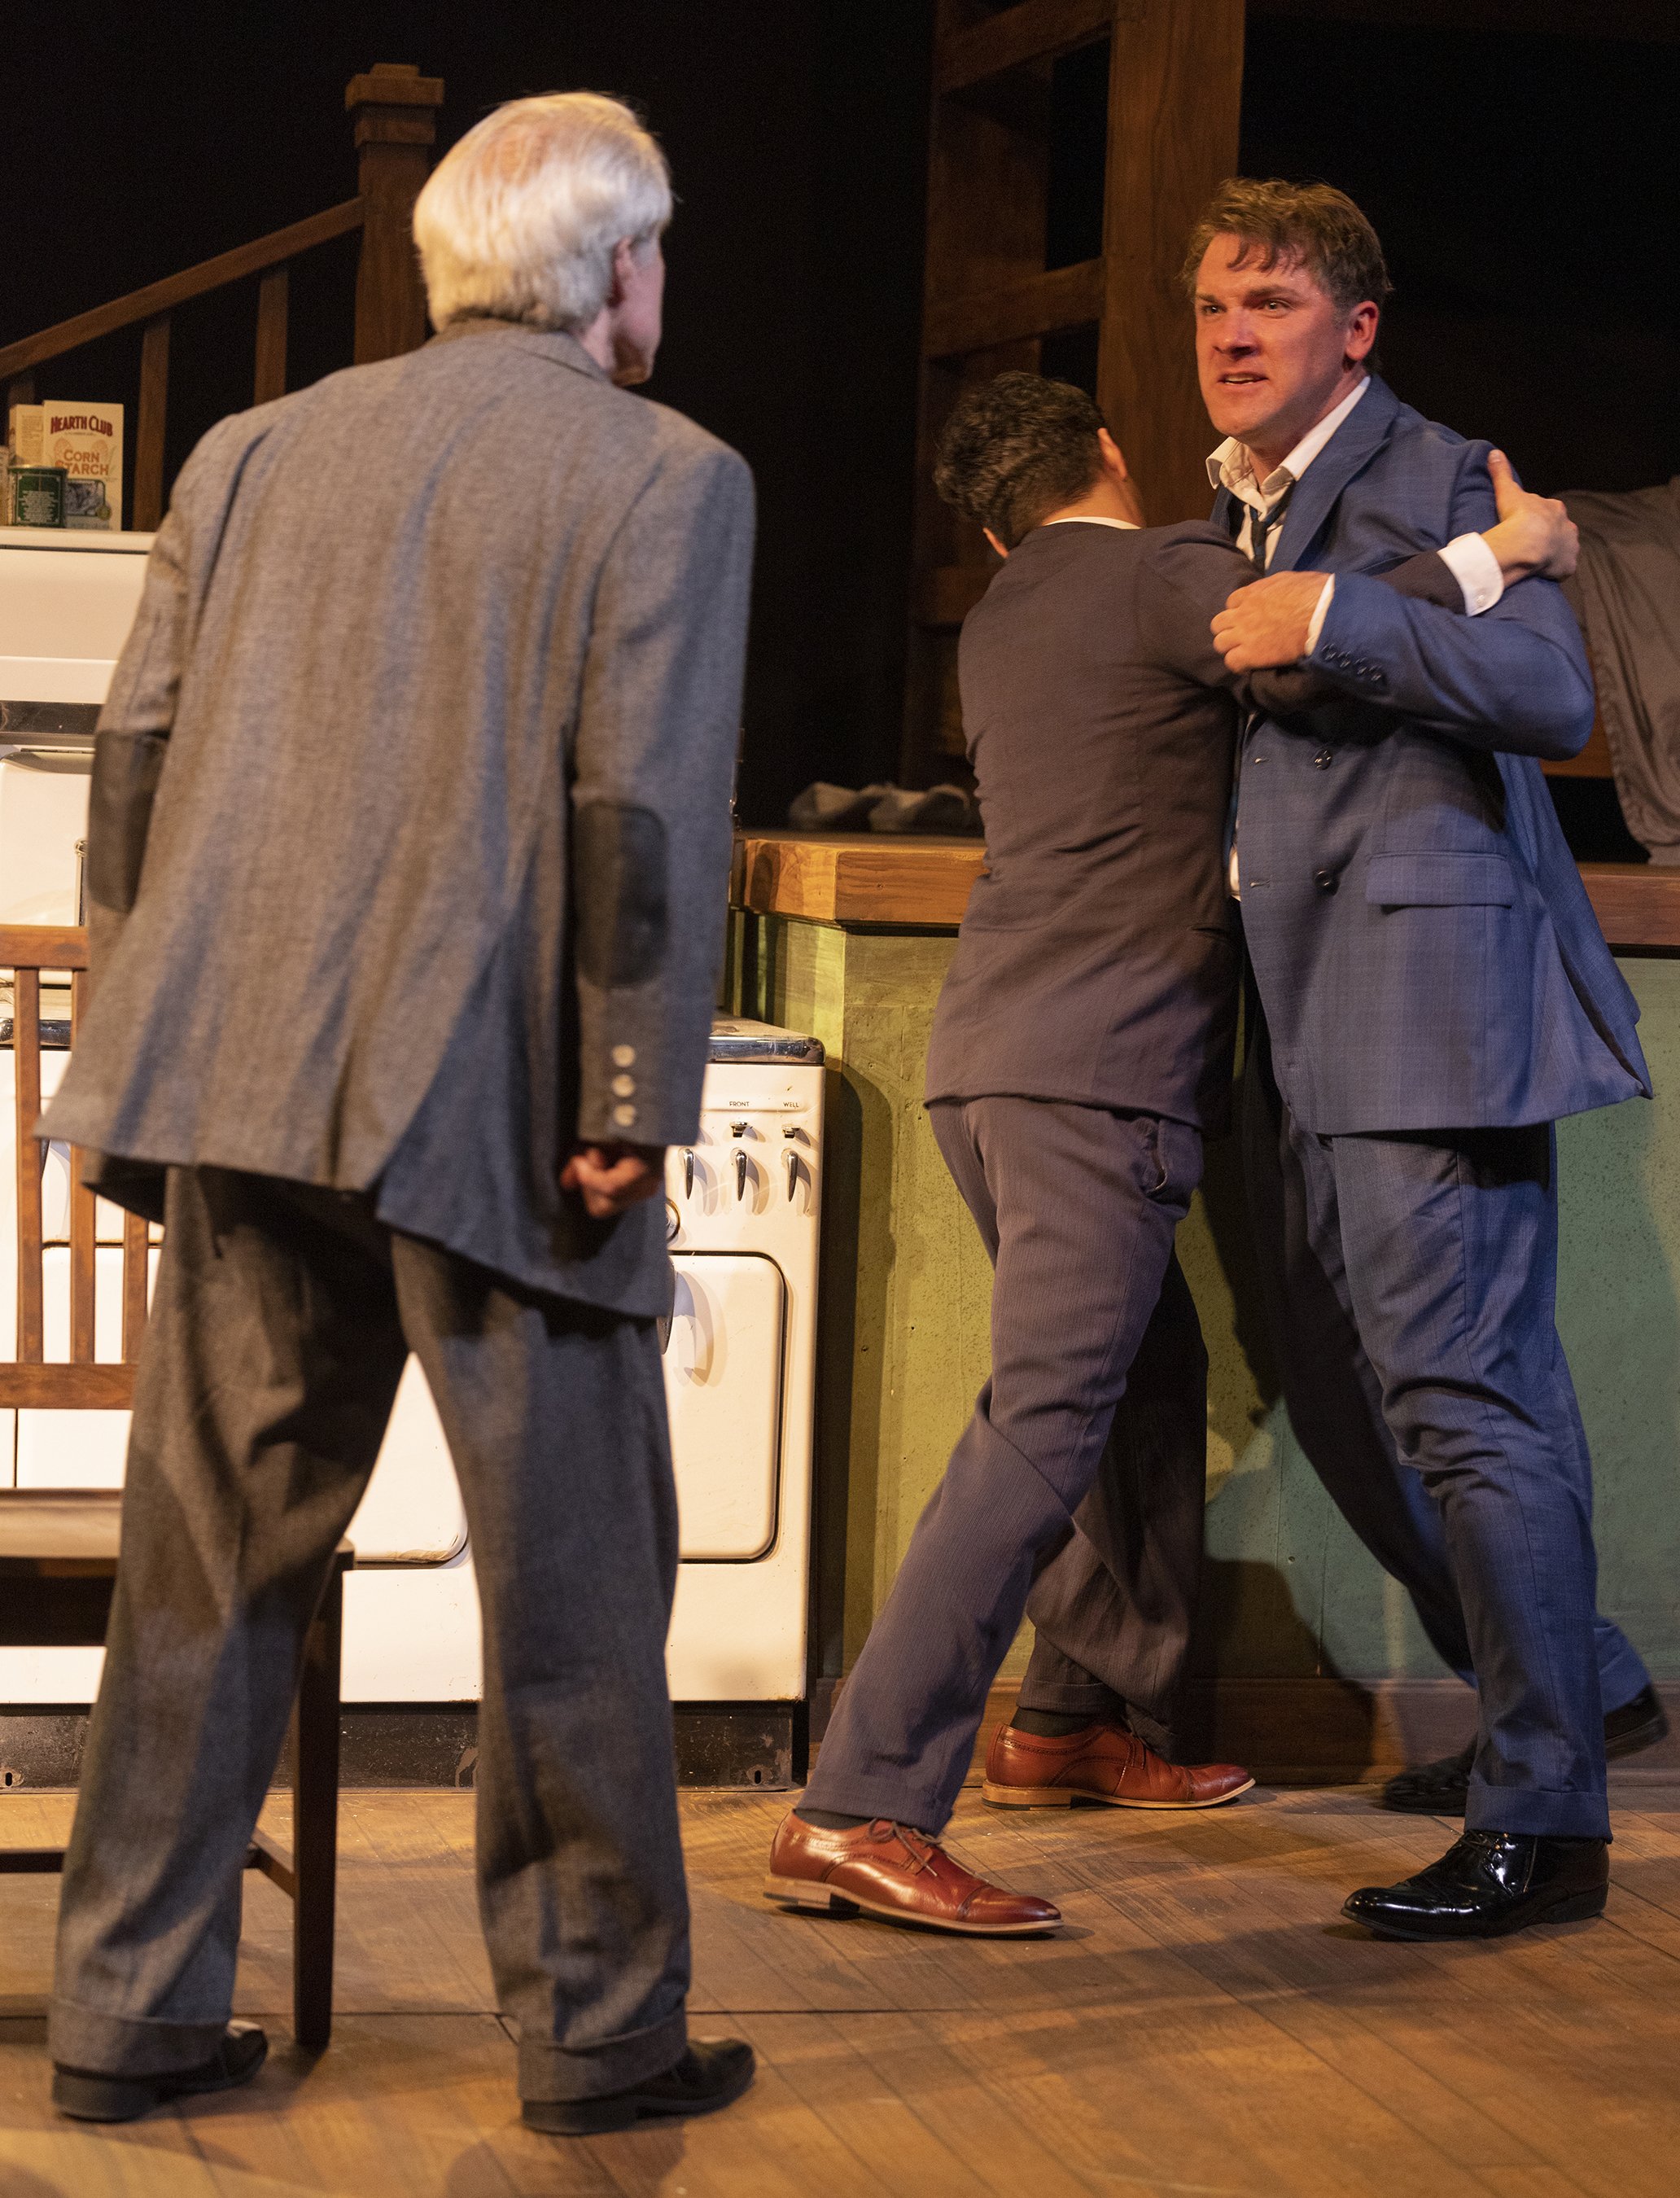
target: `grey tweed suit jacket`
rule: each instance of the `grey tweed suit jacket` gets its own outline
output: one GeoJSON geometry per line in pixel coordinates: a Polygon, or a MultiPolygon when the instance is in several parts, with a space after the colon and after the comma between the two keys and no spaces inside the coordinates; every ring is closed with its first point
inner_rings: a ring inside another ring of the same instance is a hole
{"type": "Polygon", "coordinates": [[[751,476],[741,458],[676,413],[614,387],[571,337],[485,320],[455,325],[415,354],[345,373],[215,427],[183,469],[98,733],[89,856],[95,991],[63,1087],[40,1129],[101,1153],[100,1187],[138,1210],[156,1212],[163,1165],[216,1166],[376,1195],[382,1218],[529,1285],[632,1314],[663,1311],[670,1280],[657,1205],[597,1224],[556,1187],[557,1167],[579,1137],[660,1144],[693,1137],[721,949],[753,530],[751,476]]]}

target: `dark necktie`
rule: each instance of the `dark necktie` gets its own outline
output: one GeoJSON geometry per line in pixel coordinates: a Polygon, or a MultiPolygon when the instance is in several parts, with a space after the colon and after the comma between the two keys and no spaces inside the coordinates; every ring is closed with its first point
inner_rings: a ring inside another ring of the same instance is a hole
{"type": "Polygon", "coordinates": [[[1270,511],[1264,513],[1249,506],[1250,558],[1258,572],[1264,576],[1268,568],[1267,546],[1273,530],[1282,525],[1295,484],[1292,481],[1270,511]]]}

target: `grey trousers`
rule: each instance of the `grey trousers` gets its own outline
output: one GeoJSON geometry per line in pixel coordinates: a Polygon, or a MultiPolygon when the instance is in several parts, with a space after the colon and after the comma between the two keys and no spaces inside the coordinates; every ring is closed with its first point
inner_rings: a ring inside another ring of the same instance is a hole
{"type": "Polygon", "coordinates": [[[122,1560],[64,1880],[49,2044],[59,2063],[133,2076],[185,2069],[212,2052],[230,2013],[239,1937],[243,1857],[282,1747],[309,1625],[331,1556],[369,1479],[408,1350],[420,1357],[454,1456],[474,1548],[485,1648],[477,1791],[480,1908],[502,2009],[517,2023],[521,2096],[564,2101],[620,2089],[672,2064],[683,2052],[689,1946],[663,1650],[677,1562],[676,1505],[654,1326],[523,1290],[445,1250],[383,1229],[366,1200],[219,1170],[173,1170],[168,1178],[166,1237],[140,1368],[124,1502],[122,1560]]]}
{"type": "Polygon", "coordinates": [[[1058,1631],[1033,1707],[1103,1707],[1113,1691],[1164,1723],[1179,1672],[1199,1575],[1206,1434],[1198,1403],[1194,1446],[1186,1445],[1184,1394],[1197,1398],[1206,1369],[1189,1291],[1173,1265],[1173,1236],[1201,1172],[1200,1134],[1177,1123],[1078,1105],[988,1097],[929,1109],[941,1150],[993,1256],[992,1371],[839,1700],[805,1800],[813,1808],[898,1819],[936,1835],[947,1821],[970,1759],[988,1689],[1026,1612],[1058,1631]],[[1119,1445],[1108,1439],[1133,1370],[1157,1356],[1160,1363],[1119,1445]],[[1136,1624],[1115,1624],[1120,1578],[1139,1596],[1136,1624]],[[1059,1581],[1055,1561],[1071,1549],[1076,1516],[1090,1531],[1059,1581]],[[1171,1486],[1149,1486],[1152,1445],[1156,1462],[1179,1468],[1171,1486]],[[1157,1410],[1163,1389],[1177,1402],[1157,1410]]]}

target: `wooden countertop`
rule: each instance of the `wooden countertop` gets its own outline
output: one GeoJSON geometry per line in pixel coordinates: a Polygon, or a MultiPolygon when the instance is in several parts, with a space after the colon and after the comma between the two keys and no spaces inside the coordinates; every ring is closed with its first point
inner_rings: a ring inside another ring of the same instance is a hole
{"type": "MultiPolygon", "coordinates": [[[[916,835],[805,834],[786,831],[742,834],[736,840],[730,896],[735,904],[758,913],[779,914],[826,924],[899,929],[953,929],[960,923],[974,881],[984,866],[984,846],[976,839],[916,835]]],[[[1581,872],[1610,945],[1619,950],[1680,951],[1680,868],[1587,863],[1581,872]]]]}

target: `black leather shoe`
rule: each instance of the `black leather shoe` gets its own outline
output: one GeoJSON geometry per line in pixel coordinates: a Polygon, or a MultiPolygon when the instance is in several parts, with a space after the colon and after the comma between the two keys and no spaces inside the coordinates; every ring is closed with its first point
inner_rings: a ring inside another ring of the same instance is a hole
{"type": "Polygon", "coordinates": [[[55,2064],[52,2086],[52,2102],[61,2113],[78,2120],[102,2123],[125,2122],[137,2118],[176,2098],[233,2090],[250,2081],[262,2067],[268,2050],[265,2034],[256,2024],[230,2023],[214,2056],[186,2072],[138,2077],[125,2077],[55,2064]]]}
{"type": "Polygon", "coordinates": [[[1394,1886],[1362,1888],[1347,1899],[1342,1912],[1381,1937],[1419,1940],[1502,1936],[1536,1923],[1561,1923],[1598,1916],[1604,1910],[1608,1887],[1607,1842],[1601,1840],[1514,1835],[1479,1829],[1464,1834],[1438,1863],[1394,1886]]]}
{"type": "Polygon", "coordinates": [[[624,2091],[581,2100],[559,2102],[528,2100],[522,2102],[522,2119],[527,2126],[548,2134],[578,2136],[627,2129],[643,2120],[693,2116],[716,2111],[732,2103],[749,2088],[756,2071],[753,2049],[741,2040],[695,2041],[674,2067],[624,2091]]]}
{"type": "MultiPolygon", "coordinates": [[[[1467,1805],[1468,1782],[1476,1751],[1474,1741],[1457,1753],[1400,1773],[1385,1785],[1381,1806],[1395,1811],[1462,1816],[1467,1805]]],[[[1606,1715],[1604,1724],[1606,1756],[1609,1760],[1630,1756],[1659,1742],[1668,1735],[1669,1721],[1653,1686],[1648,1683],[1633,1700],[1606,1715]]]]}

